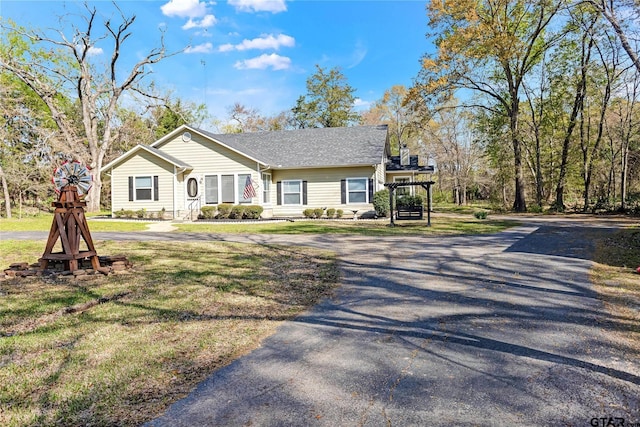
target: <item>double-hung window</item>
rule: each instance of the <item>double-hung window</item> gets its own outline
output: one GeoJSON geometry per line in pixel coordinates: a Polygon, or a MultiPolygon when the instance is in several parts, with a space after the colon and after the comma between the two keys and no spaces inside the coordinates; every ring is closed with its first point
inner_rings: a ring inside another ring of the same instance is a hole
{"type": "Polygon", "coordinates": [[[367,178],[347,178],[347,203],[367,203],[368,187],[369,183],[367,178]]]}
{"type": "Polygon", "coordinates": [[[271,189],[271,178],[272,180],[271,174],[267,173],[262,173],[262,177],[263,199],[263,204],[267,204],[271,203],[270,193],[271,189]]]}
{"type": "Polygon", "coordinates": [[[218,175],[205,175],[205,204],[218,204],[218,175]]]}
{"type": "Polygon", "coordinates": [[[152,200],[153,188],[153,182],[151,176],[144,176],[140,177],[135,177],[135,190],[136,200],[140,201],[145,200],[149,201],[152,200]]]}
{"type": "Polygon", "coordinates": [[[245,186],[247,185],[247,181],[249,178],[249,185],[253,185],[250,180],[252,176],[249,174],[238,174],[238,180],[237,193],[238,203],[250,203],[252,200],[252,198],[245,198],[244,196],[245,190],[245,186]]]}
{"type": "Polygon", "coordinates": [[[221,175],[221,203],[235,203],[235,184],[234,175],[221,175]]]}
{"type": "Polygon", "coordinates": [[[158,176],[129,176],[128,180],[129,186],[129,201],[159,201],[158,176]]]}
{"type": "Polygon", "coordinates": [[[302,180],[291,180],[289,181],[282,181],[282,199],[284,205],[302,205],[302,180]]]}

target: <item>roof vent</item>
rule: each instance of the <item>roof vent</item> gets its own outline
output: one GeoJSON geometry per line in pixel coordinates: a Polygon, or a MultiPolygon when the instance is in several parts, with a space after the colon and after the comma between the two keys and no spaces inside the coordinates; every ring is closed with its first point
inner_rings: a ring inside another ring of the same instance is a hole
{"type": "Polygon", "coordinates": [[[184,142],[188,142],[191,141],[191,134],[188,132],[184,132],[182,135],[182,139],[184,142]]]}

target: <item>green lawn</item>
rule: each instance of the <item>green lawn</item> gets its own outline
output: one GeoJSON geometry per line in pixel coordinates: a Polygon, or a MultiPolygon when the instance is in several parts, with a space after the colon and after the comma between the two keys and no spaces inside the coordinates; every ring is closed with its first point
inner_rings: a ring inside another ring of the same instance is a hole
{"type": "MultiPolygon", "coordinates": [[[[209,223],[205,222],[187,223],[174,223],[179,232],[227,233],[308,234],[325,234],[329,233],[348,234],[356,234],[374,236],[413,234],[439,235],[444,234],[475,234],[497,232],[519,224],[513,221],[495,220],[491,218],[481,220],[475,219],[472,214],[458,217],[440,216],[432,218],[432,225],[427,228],[427,221],[397,221],[395,227],[390,227],[388,219],[375,221],[365,220],[356,221],[350,220],[333,221],[325,220],[303,220],[257,223],[244,222],[230,223],[209,223]]],[[[41,216],[19,219],[0,219],[0,231],[48,231],[51,226],[53,215],[39,215],[41,216]]],[[[115,232],[142,231],[147,229],[148,222],[117,220],[95,220],[89,219],[88,224],[91,231],[111,231],[115,232]]]]}
{"type": "MultiPolygon", "coordinates": [[[[169,404],[182,397],[213,371],[258,346],[263,337],[271,334],[282,320],[290,318],[329,293],[338,280],[337,264],[332,254],[305,248],[215,243],[97,242],[102,255],[126,254],[134,264],[134,273],[96,277],[93,281],[71,282],[60,279],[25,278],[0,281],[0,426],[48,426],[52,425],[137,426],[163,412],[169,404]]],[[[40,257],[44,241],[0,241],[0,266],[18,260],[30,262],[40,257]]]]}
{"type": "Polygon", "coordinates": [[[260,233],[283,234],[325,234],[329,233],[346,234],[356,234],[372,236],[400,235],[405,234],[447,235],[456,234],[473,234],[497,232],[517,225],[517,222],[488,219],[478,220],[470,216],[466,218],[441,217],[432,219],[432,225],[428,228],[426,220],[418,221],[397,221],[395,227],[389,227],[389,220],[380,220],[372,221],[366,220],[354,221],[350,220],[338,221],[312,220],[302,220],[291,222],[263,223],[246,224],[242,223],[232,223],[226,224],[210,223],[176,224],[179,231],[188,232],[223,233],[260,233]]]}
{"type": "MultiPolygon", "coordinates": [[[[40,214],[40,215],[18,219],[19,218],[0,218],[0,232],[5,231],[49,231],[53,221],[53,214],[40,214]]],[[[116,231],[120,232],[135,231],[143,231],[147,229],[147,223],[142,221],[126,221],[102,220],[92,219],[91,215],[87,215],[87,222],[91,231],[101,232],[104,231],[116,231]]]]}

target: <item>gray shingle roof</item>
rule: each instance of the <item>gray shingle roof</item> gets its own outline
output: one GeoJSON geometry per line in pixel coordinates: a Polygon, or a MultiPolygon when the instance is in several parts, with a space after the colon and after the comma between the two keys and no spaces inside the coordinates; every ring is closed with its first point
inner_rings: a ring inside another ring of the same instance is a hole
{"type": "Polygon", "coordinates": [[[198,129],[198,131],[234,149],[275,168],[293,168],[371,165],[376,164],[382,161],[387,145],[387,125],[382,125],[336,128],[319,128],[266,132],[258,132],[234,134],[215,134],[198,129]]]}

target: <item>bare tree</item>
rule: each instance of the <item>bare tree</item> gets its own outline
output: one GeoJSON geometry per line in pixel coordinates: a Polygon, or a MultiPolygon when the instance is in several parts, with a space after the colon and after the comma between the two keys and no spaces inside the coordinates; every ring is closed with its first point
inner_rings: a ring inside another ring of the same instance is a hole
{"type": "Polygon", "coordinates": [[[101,169],[104,159],[113,141],[117,139],[116,114],[122,95],[129,91],[146,97],[150,96],[142,86],[141,81],[151,73],[150,66],[173,54],[167,54],[164,44],[164,34],[161,29],[160,46],[152,49],[149,53],[132,66],[128,73],[121,73],[120,68],[123,45],[131,37],[135,16],[127,17],[114,1],[113,3],[119,15],[117,21],[106,19],[102,22],[103,33],[95,35],[99,16],[96,8],[85,4],[84,27],[71,26],[72,33],[70,38],[61,30],[54,30],[55,36],[47,32],[39,33],[33,30],[26,30],[14,24],[2,24],[2,28],[6,31],[13,42],[3,46],[0,52],[0,69],[10,72],[21,80],[39,96],[49,109],[52,117],[67,144],[75,148],[74,154],[91,166],[94,184],[88,196],[88,207],[90,211],[100,210],[101,169]],[[97,43],[109,40],[113,46],[107,66],[101,68],[91,60],[97,43]],[[68,99],[75,99],[80,107],[81,123],[80,130],[68,112],[68,99]]]}
{"type": "Polygon", "coordinates": [[[452,191],[454,204],[462,205],[467,203],[467,189],[473,182],[473,175],[478,166],[483,150],[474,142],[470,114],[455,108],[452,104],[449,108],[442,108],[435,112],[430,121],[424,126],[424,136],[429,146],[430,155],[434,157],[438,167],[438,178],[440,185],[452,191]]]}

